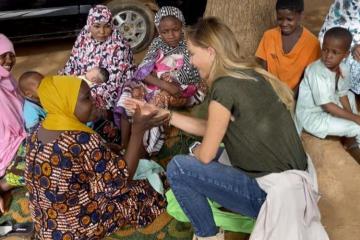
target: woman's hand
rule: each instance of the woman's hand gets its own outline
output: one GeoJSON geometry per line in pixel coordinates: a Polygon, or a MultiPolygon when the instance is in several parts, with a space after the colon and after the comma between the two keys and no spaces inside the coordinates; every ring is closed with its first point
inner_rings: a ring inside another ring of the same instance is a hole
{"type": "Polygon", "coordinates": [[[158,126],[164,123],[168,118],[168,114],[159,114],[159,110],[155,109],[152,109],[149,105],[151,104],[145,104],[141,107],[138,105],[136,106],[135,111],[133,116],[132,129],[132,133],[142,133],[142,134],[147,130],[155,126],[158,126]]]}
{"type": "Polygon", "coordinates": [[[360,45],[358,44],[356,44],[353,48],[352,52],[353,56],[353,57],[356,61],[360,62],[360,45]]]}
{"type": "Polygon", "coordinates": [[[145,114],[149,114],[149,113],[154,111],[158,111],[159,115],[168,114],[169,114],[169,111],[166,110],[158,107],[152,104],[150,104],[144,101],[132,98],[127,98],[124,103],[125,108],[130,112],[133,114],[134,114],[137,107],[139,107],[142,113],[145,114]]]}

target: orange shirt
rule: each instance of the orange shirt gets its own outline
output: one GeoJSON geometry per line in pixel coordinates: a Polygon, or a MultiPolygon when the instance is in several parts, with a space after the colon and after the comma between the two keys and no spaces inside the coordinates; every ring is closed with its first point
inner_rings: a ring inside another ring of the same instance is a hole
{"type": "Polygon", "coordinates": [[[265,32],[256,52],[255,56],[267,62],[267,70],[284,82],[292,89],[296,87],[300,81],[305,68],[311,63],[320,57],[320,45],[318,39],[307,29],[303,26],[303,31],[299,39],[289,53],[284,53],[282,44],[281,31],[279,27],[276,27],[265,32]]]}

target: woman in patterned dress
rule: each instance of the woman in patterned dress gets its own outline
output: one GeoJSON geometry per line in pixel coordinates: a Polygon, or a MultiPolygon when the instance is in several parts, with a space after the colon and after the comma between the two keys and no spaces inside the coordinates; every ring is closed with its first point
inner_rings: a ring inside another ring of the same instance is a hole
{"type": "Polygon", "coordinates": [[[167,116],[156,116],[157,112],[142,114],[139,109],[135,115],[129,147],[123,158],[109,148],[97,133],[83,124],[94,119],[96,112],[88,85],[83,81],[74,77],[54,76],[44,78],[38,90],[41,103],[48,114],[37,131],[32,135],[27,151],[25,175],[26,185],[29,191],[30,209],[35,225],[35,236],[40,239],[100,239],[123,226],[130,226],[141,227],[150,223],[161,213],[165,210],[166,202],[162,195],[153,190],[148,181],[144,180],[131,180],[138,165],[139,157],[138,150],[142,143],[142,138],[145,130],[155,125],[161,124],[167,116]]]}
{"type": "Polygon", "coordinates": [[[132,78],[134,69],[133,60],[133,55],[130,47],[124,39],[119,31],[112,25],[112,15],[110,9],[103,5],[98,5],[90,9],[87,21],[87,23],[78,36],[73,48],[69,59],[62,70],[58,73],[62,75],[74,75],[78,76],[83,75],[92,68],[97,67],[105,68],[109,73],[109,80],[105,83],[95,86],[91,89],[93,97],[95,98],[97,106],[103,109],[108,109],[107,114],[99,121],[95,123],[93,128],[105,139],[109,142],[120,143],[120,130],[115,126],[113,118],[112,109],[122,88],[123,83],[132,78]]]}
{"type": "Polygon", "coordinates": [[[96,95],[100,105],[108,110],[113,107],[117,99],[119,90],[124,82],[132,78],[134,69],[133,60],[133,55],[129,45],[124,39],[119,31],[112,25],[112,15],[110,9],[103,5],[98,5],[90,9],[87,21],[87,23],[78,36],[73,48],[69,59],[62,70],[58,73],[62,75],[83,75],[89,70],[95,67],[101,67],[106,69],[110,73],[108,81],[92,89],[94,95],[96,95]]]}

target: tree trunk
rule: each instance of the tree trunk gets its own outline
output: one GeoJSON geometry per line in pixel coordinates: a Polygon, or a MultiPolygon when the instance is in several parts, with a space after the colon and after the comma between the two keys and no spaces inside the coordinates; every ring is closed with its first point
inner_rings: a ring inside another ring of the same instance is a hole
{"type": "Polygon", "coordinates": [[[275,22],[275,6],[276,0],[208,0],[205,13],[205,16],[215,16],[223,20],[234,32],[240,44],[241,49],[243,53],[242,56],[245,59],[251,59],[253,58],[259,42],[265,30],[266,30],[274,26],[275,22]]]}

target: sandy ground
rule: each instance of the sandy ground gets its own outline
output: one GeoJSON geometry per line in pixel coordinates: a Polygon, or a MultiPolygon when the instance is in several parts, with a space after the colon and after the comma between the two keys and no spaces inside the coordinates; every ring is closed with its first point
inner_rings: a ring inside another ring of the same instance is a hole
{"type": "MultiPolygon", "coordinates": [[[[44,74],[56,74],[57,70],[63,67],[70,53],[71,48],[74,42],[74,39],[69,39],[67,40],[58,40],[45,42],[16,45],[17,63],[13,71],[15,78],[19,77],[24,71],[31,70],[37,70],[44,74]]],[[[305,8],[303,24],[316,34],[320,29],[324,18],[332,1],[333,0],[305,0],[305,8]]],[[[135,61],[140,62],[144,53],[143,52],[135,55],[135,61]]]]}

